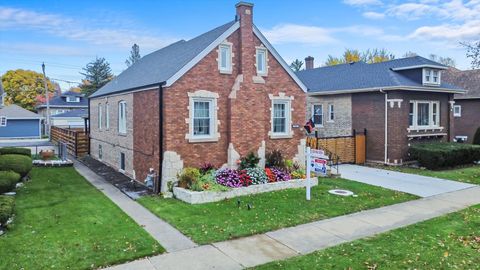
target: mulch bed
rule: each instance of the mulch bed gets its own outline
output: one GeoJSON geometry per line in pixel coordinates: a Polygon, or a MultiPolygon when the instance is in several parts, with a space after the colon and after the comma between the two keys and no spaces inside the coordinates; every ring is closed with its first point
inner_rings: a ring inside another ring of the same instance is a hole
{"type": "Polygon", "coordinates": [[[89,156],[83,157],[77,159],[81,162],[86,166],[109,182],[131,198],[135,200],[142,196],[149,195],[153,194],[153,192],[145,186],[134,180],[133,180],[122,173],[111,167],[99,161],[94,159],[89,156]]]}

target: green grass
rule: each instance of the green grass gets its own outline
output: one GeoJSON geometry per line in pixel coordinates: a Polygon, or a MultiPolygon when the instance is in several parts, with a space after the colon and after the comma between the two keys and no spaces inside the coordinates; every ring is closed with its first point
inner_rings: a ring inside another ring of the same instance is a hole
{"type": "Polygon", "coordinates": [[[382,166],[377,168],[385,169],[407,173],[416,174],[433,177],[458,181],[467,183],[476,184],[480,185],[480,165],[473,166],[467,166],[453,169],[443,170],[432,170],[415,168],[405,167],[382,166]]]}
{"type": "Polygon", "coordinates": [[[282,261],[274,262],[254,268],[259,270],[280,269],[378,269],[480,269],[480,205],[476,205],[465,210],[399,229],[373,237],[347,243],[310,254],[282,261]]]}
{"type": "Polygon", "coordinates": [[[237,208],[237,199],[226,200],[219,202],[196,205],[191,205],[175,199],[165,199],[158,197],[143,197],[138,201],[151,211],[171,224],[198,243],[203,244],[246,236],[332,217],[415,199],[415,196],[368,185],[343,179],[327,179],[320,179],[320,185],[312,188],[312,200],[308,202],[305,199],[305,189],[292,189],[240,197],[241,207],[237,208]],[[359,197],[343,197],[329,194],[327,191],[335,188],[341,188],[350,190],[356,193],[359,197]],[[251,204],[254,208],[247,211],[247,204],[251,204]]]}
{"type": "Polygon", "coordinates": [[[14,223],[6,235],[0,237],[0,269],[88,269],[123,262],[145,256],[159,253],[165,251],[155,240],[99,191],[92,186],[72,168],[34,168],[31,173],[31,181],[18,191],[15,203],[15,211],[16,215],[14,223]]]}

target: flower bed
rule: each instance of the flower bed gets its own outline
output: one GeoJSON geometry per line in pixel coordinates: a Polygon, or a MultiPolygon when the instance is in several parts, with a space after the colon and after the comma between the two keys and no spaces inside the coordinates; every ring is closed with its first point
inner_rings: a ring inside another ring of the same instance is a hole
{"type": "MultiPolygon", "coordinates": [[[[232,188],[226,191],[194,191],[179,187],[174,187],[173,192],[175,197],[180,200],[186,202],[190,204],[199,204],[219,201],[245,195],[255,194],[273,191],[278,190],[294,188],[301,188],[306,186],[307,181],[304,179],[295,179],[286,181],[266,183],[264,184],[252,185],[245,187],[232,188]]],[[[315,186],[318,185],[318,178],[311,178],[311,186],[315,186]]]]}

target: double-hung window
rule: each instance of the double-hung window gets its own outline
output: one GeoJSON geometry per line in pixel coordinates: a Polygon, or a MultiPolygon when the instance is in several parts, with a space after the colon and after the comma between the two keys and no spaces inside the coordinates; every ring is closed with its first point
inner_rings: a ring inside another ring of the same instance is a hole
{"type": "Polygon", "coordinates": [[[319,104],[320,105],[313,105],[312,108],[312,113],[313,123],[314,121],[315,126],[323,126],[323,105],[319,104]]]}
{"type": "Polygon", "coordinates": [[[409,124],[410,128],[415,129],[422,129],[439,127],[440,123],[440,103],[437,101],[411,101],[409,108],[409,124]]]}
{"type": "Polygon", "coordinates": [[[212,105],[212,101],[207,99],[197,99],[193,101],[194,108],[193,113],[193,137],[209,137],[212,133],[212,124],[213,120],[212,105]]]}
{"type": "Polygon", "coordinates": [[[103,119],[103,109],[102,104],[99,104],[98,107],[98,128],[101,129],[103,128],[102,117],[103,119]]]}
{"type": "Polygon", "coordinates": [[[120,101],[118,104],[118,132],[121,134],[126,134],[127,130],[127,121],[126,117],[127,111],[127,105],[125,101],[120,101]]]}
{"type": "Polygon", "coordinates": [[[461,117],[461,105],[454,105],[453,110],[454,117],[461,117]]]}
{"type": "Polygon", "coordinates": [[[257,48],[256,51],[256,64],[257,74],[262,75],[266,75],[267,73],[267,52],[266,48],[257,48]]]}
{"type": "Polygon", "coordinates": [[[0,127],[6,127],[7,125],[7,117],[5,116],[0,116],[0,127]]]}
{"type": "Polygon", "coordinates": [[[106,103],[105,108],[105,124],[107,131],[110,127],[109,111],[109,105],[110,104],[106,103]]]}
{"type": "Polygon", "coordinates": [[[222,44],[220,45],[219,46],[219,54],[218,67],[220,71],[220,72],[227,73],[231,73],[232,71],[232,46],[228,44],[222,44]]]}
{"type": "Polygon", "coordinates": [[[433,69],[424,68],[423,71],[423,84],[427,84],[440,85],[440,78],[441,74],[439,70],[433,69]]]}
{"type": "Polygon", "coordinates": [[[330,122],[333,122],[335,117],[334,109],[334,105],[333,104],[329,104],[328,106],[329,110],[328,108],[329,117],[328,115],[329,118],[328,118],[330,122]]]}
{"type": "Polygon", "coordinates": [[[273,120],[272,124],[273,126],[272,130],[274,134],[282,134],[286,135],[287,134],[288,114],[287,112],[289,105],[287,101],[274,101],[273,106],[273,120]]]}

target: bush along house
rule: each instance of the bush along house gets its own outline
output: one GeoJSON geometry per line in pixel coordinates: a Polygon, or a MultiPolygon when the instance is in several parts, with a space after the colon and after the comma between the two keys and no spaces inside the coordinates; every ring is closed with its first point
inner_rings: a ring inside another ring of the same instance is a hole
{"type": "Polygon", "coordinates": [[[467,70],[463,71],[453,68],[449,68],[444,75],[444,80],[450,83],[461,87],[468,92],[464,94],[457,94],[453,97],[455,102],[454,109],[454,115],[455,129],[454,133],[456,141],[461,141],[471,143],[473,142],[475,132],[480,128],[480,70],[467,70]]]}
{"type": "Polygon", "coordinates": [[[313,68],[313,57],[306,57],[306,69],[296,73],[308,89],[307,105],[308,117],[312,117],[315,124],[315,128],[320,137],[350,136],[354,130],[367,130],[366,153],[366,161],[395,165],[409,160],[408,149],[411,144],[434,141],[451,141],[453,137],[453,112],[454,94],[465,93],[459,88],[442,81],[442,73],[447,67],[419,56],[407,58],[397,59],[380,63],[369,64],[362,62],[357,62],[317,68],[313,68]]]}
{"type": "Polygon", "coordinates": [[[236,16],[234,20],[190,40],[182,40],[145,56],[91,96],[89,102],[91,156],[140,181],[145,179],[151,167],[161,174],[161,191],[167,190],[167,182],[173,181],[182,168],[189,166],[200,166],[207,162],[219,166],[236,167],[239,158],[253,152],[261,158],[260,164],[264,164],[266,152],[279,148],[285,157],[302,162],[305,143],[303,125],[305,120],[306,88],[263,35],[253,23],[253,4],[241,2],[236,5],[236,16]]]}

